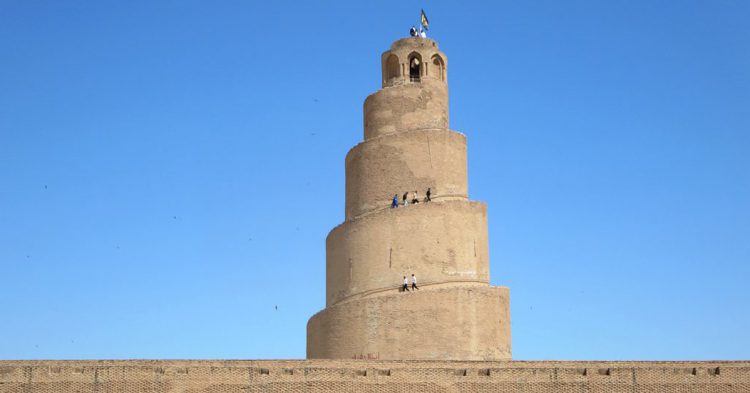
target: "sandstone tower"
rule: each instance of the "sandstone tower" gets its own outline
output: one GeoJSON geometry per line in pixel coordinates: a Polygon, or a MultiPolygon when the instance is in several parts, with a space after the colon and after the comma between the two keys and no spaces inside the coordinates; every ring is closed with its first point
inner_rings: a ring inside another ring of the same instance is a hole
{"type": "Polygon", "coordinates": [[[364,141],[351,149],[346,157],[346,196],[345,221],[330,232],[326,240],[327,272],[326,308],[309,319],[307,330],[307,358],[320,358],[501,360],[511,358],[509,299],[508,287],[490,287],[486,204],[468,199],[466,137],[449,129],[447,74],[447,59],[432,39],[412,37],[398,40],[382,56],[382,89],[369,96],[364,102],[364,141]],[[399,203],[407,190],[410,203],[415,189],[419,194],[420,204],[390,208],[391,200],[397,194],[399,203]],[[420,289],[406,293],[398,291],[404,276],[416,275],[420,289]],[[423,199],[428,188],[432,190],[432,201],[425,203],[423,199]]]}

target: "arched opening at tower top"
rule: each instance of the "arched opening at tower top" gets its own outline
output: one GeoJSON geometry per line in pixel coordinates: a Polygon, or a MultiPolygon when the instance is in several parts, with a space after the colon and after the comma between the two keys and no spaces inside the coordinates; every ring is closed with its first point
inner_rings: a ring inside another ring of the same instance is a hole
{"type": "Polygon", "coordinates": [[[432,58],[433,67],[430,68],[433,69],[434,67],[435,73],[435,78],[439,79],[441,81],[445,81],[445,67],[444,63],[442,59],[439,55],[434,55],[432,58]]]}
{"type": "Polygon", "coordinates": [[[387,59],[385,64],[386,76],[386,81],[389,81],[394,78],[398,78],[400,75],[400,66],[399,61],[397,56],[393,54],[390,54],[387,59]]]}
{"type": "Polygon", "coordinates": [[[417,53],[412,53],[409,57],[409,76],[411,82],[420,82],[422,73],[422,61],[421,56],[417,53]]]}

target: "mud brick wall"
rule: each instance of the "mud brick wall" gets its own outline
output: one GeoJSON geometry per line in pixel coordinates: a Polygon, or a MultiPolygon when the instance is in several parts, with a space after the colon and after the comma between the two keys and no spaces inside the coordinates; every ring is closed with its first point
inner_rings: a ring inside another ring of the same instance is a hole
{"type": "Polygon", "coordinates": [[[750,393],[750,361],[690,362],[556,362],[550,361],[528,362],[513,361],[501,362],[333,360],[245,361],[161,360],[127,360],[115,361],[0,361],[0,393],[91,393],[98,392],[148,393],[249,392],[342,392],[346,391],[369,392],[451,392],[620,393],[701,393],[750,393]]]}

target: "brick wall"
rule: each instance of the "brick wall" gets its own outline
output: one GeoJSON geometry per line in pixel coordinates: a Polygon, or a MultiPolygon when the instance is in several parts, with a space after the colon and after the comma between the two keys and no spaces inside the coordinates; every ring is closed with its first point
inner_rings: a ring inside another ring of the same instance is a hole
{"type": "Polygon", "coordinates": [[[98,392],[153,393],[244,392],[339,392],[346,391],[369,392],[497,392],[642,393],[750,392],[750,361],[734,362],[551,362],[531,362],[385,361],[362,360],[218,361],[186,360],[148,360],[96,361],[0,361],[0,393],[79,393],[98,392]]]}

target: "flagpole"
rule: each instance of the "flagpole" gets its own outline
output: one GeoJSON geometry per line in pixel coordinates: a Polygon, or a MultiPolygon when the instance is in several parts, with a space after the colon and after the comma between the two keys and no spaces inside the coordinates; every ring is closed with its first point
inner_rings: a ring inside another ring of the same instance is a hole
{"type": "Polygon", "coordinates": [[[422,38],[423,27],[421,21],[421,12],[420,14],[420,18],[418,24],[419,22],[419,32],[418,37],[422,38]]]}

